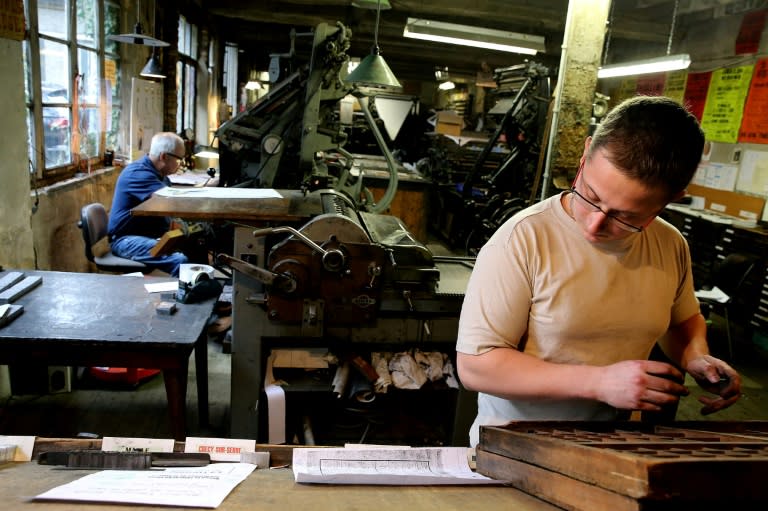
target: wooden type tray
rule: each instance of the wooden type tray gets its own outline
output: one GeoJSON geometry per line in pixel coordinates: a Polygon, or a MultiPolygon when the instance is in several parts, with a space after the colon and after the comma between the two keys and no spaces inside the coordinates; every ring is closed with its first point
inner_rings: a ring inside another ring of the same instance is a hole
{"type": "Polygon", "coordinates": [[[516,422],[503,426],[481,426],[477,457],[477,471],[485,475],[507,481],[516,487],[566,509],[585,510],[609,509],[613,511],[632,510],[680,509],[679,504],[698,502],[721,503],[731,509],[768,509],[768,421],[724,422],[695,421],[656,425],[639,422],[516,422]]]}

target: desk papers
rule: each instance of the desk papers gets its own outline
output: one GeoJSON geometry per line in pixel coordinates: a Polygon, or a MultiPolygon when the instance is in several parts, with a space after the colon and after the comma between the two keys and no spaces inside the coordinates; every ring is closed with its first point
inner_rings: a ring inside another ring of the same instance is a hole
{"type": "Polygon", "coordinates": [[[250,199],[283,198],[275,189],[257,188],[208,187],[197,188],[195,187],[164,187],[154,192],[154,195],[168,197],[188,197],[211,198],[234,199],[250,199]]]}
{"type": "Polygon", "coordinates": [[[470,469],[467,457],[468,449],[464,447],[422,448],[396,447],[374,448],[357,447],[353,448],[294,448],[292,465],[296,483],[399,485],[454,485],[503,484],[503,482],[475,473],[470,469]]]}
{"type": "Polygon", "coordinates": [[[210,508],[217,508],[230,492],[255,469],[255,465],[247,463],[216,463],[204,467],[186,468],[170,468],[163,470],[106,470],[87,475],[75,481],[52,489],[35,497],[36,500],[80,501],[210,508]]]}

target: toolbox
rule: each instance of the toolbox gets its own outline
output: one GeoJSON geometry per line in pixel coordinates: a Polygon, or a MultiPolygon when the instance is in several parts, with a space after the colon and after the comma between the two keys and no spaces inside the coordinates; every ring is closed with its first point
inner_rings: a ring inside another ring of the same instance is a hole
{"type": "Polygon", "coordinates": [[[540,422],[514,422],[504,426],[481,426],[477,455],[477,471],[487,476],[506,481],[517,488],[565,509],[574,510],[591,510],[608,509],[612,511],[683,509],[695,504],[722,505],[729,509],[768,509],[768,421],[719,422],[715,421],[676,422],[664,425],[635,422],[613,422],[544,421],[540,422]]]}

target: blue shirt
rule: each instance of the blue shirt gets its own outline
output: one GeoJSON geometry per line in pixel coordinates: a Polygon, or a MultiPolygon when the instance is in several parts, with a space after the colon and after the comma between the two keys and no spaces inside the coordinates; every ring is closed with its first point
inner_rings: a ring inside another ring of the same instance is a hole
{"type": "Polygon", "coordinates": [[[166,217],[154,216],[132,216],[131,210],[150,197],[153,192],[170,184],[167,178],[163,178],[155,168],[148,155],[132,162],[123,169],[117,180],[111,209],[109,217],[108,233],[111,241],[117,238],[128,235],[135,235],[158,238],[170,229],[170,219],[166,217]]]}

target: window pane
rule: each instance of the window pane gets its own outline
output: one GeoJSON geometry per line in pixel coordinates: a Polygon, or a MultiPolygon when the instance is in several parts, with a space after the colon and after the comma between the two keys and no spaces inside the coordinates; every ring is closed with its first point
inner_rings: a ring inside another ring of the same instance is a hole
{"type": "Polygon", "coordinates": [[[98,64],[98,54],[94,51],[82,49],[78,49],[78,68],[81,76],[80,81],[79,102],[90,104],[97,104],[100,94],[100,76],[98,64]]]}
{"type": "Polygon", "coordinates": [[[80,148],[80,156],[93,157],[99,155],[99,133],[100,131],[99,108],[82,108],[79,110],[80,116],[78,127],[81,135],[80,148]]]}
{"type": "Polygon", "coordinates": [[[184,93],[182,85],[183,75],[183,63],[179,61],[176,64],[176,83],[177,99],[176,132],[181,133],[184,127],[183,124],[183,105],[184,93]]]}
{"type": "Polygon", "coordinates": [[[193,58],[193,59],[197,59],[198,55],[197,40],[197,25],[192,24],[188,27],[190,28],[189,33],[190,40],[189,45],[189,56],[193,58]]]}
{"type": "Polygon", "coordinates": [[[109,108],[107,114],[109,117],[107,120],[108,124],[106,132],[106,149],[113,149],[117,147],[120,121],[120,109],[113,106],[110,110],[109,108]]]}
{"type": "Polygon", "coordinates": [[[28,40],[25,39],[23,42],[23,53],[24,79],[25,101],[28,105],[32,100],[31,85],[31,81],[30,60],[29,55],[30,49],[28,40]]]}
{"type": "Polygon", "coordinates": [[[105,8],[104,19],[105,37],[107,37],[105,41],[105,51],[109,53],[118,54],[118,43],[109,39],[108,36],[113,35],[118,35],[120,32],[120,26],[119,17],[120,11],[118,5],[111,3],[106,3],[105,8]]]}
{"type": "Polygon", "coordinates": [[[68,0],[40,0],[38,3],[38,15],[39,33],[42,35],[47,35],[63,39],[67,39],[69,35],[68,0]]]}
{"type": "Polygon", "coordinates": [[[69,163],[71,159],[69,139],[70,141],[70,128],[69,109],[64,107],[43,107],[43,120],[46,168],[48,168],[69,163]]]}
{"type": "MultiPolygon", "coordinates": [[[[27,109],[26,123],[28,140],[32,141],[35,140],[34,135],[34,123],[31,109],[27,109]]],[[[35,151],[35,145],[31,143],[28,146],[29,157],[32,167],[36,169],[38,160],[37,155],[35,151]]]]}
{"type": "Polygon", "coordinates": [[[184,109],[185,117],[184,128],[195,129],[195,86],[196,77],[195,76],[195,70],[193,66],[189,64],[185,64],[185,79],[184,92],[185,98],[184,109]]]}
{"type": "Polygon", "coordinates": [[[66,45],[43,39],[40,39],[40,60],[43,101],[45,103],[70,103],[70,89],[69,80],[70,72],[69,55],[66,45]]]}
{"type": "Polygon", "coordinates": [[[98,41],[98,21],[97,0],[76,0],[77,36],[77,42],[81,45],[96,49],[98,41]]]}

